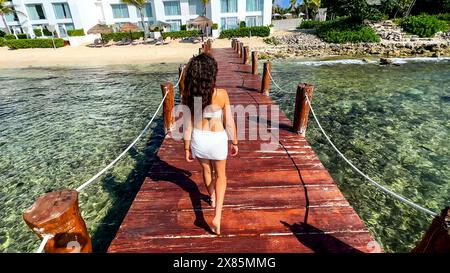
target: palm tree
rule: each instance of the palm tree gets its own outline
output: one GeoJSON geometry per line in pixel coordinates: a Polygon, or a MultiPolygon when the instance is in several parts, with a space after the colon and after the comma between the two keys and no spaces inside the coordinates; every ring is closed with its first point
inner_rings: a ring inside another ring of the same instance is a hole
{"type": "Polygon", "coordinates": [[[7,14],[22,13],[14,9],[14,5],[10,4],[7,3],[7,0],[0,0],[0,15],[5,26],[7,34],[11,34],[11,32],[8,26],[6,19],[6,16],[7,14]]]}
{"type": "Polygon", "coordinates": [[[202,1],[204,8],[203,12],[203,16],[206,16],[207,8],[208,3],[209,5],[210,0],[202,0],[202,1]]]}
{"type": "MultiPolygon", "coordinates": [[[[121,0],[123,3],[128,4],[135,6],[138,10],[141,18],[142,27],[144,30],[144,34],[145,38],[148,37],[148,30],[145,26],[144,19],[144,9],[146,4],[146,0],[121,0]]],[[[148,14],[147,16],[149,16],[148,14]]]]}
{"type": "Polygon", "coordinates": [[[306,18],[309,19],[309,9],[311,9],[318,10],[316,9],[320,8],[321,2],[321,0],[303,0],[303,4],[302,5],[304,6],[306,15],[306,18]]]}
{"type": "Polygon", "coordinates": [[[291,11],[295,11],[295,10],[297,6],[298,0],[289,0],[290,4],[290,9],[291,11]]]}

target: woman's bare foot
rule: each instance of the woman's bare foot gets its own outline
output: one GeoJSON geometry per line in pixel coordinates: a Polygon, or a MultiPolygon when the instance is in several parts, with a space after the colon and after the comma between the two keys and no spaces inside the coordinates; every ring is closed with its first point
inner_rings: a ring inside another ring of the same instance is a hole
{"type": "Polygon", "coordinates": [[[212,226],[211,228],[214,234],[215,233],[216,235],[220,235],[221,234],[220,227],[220,219],[218,219],[215,217],[212,221],[212,226]]]}

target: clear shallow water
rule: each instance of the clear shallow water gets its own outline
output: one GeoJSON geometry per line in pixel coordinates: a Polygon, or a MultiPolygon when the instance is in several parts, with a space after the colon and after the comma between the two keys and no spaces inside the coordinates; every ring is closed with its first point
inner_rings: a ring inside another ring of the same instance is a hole
{"type": "MultiPolygon", "coordinates": [[[[84,68],[51,68],[5,69],[0,70],[0,168],[0,252],[32,252],[39,246],[39,239],[26,227],[21,215],[26,208],[32,204],[37,196],[51,190],[65,188],[75,188],[98,172],[118,155],[141,131],[155,111],[162,97],[159,84],[167,80],[174,81],[177,77],[177,64],[150,66],[115,66],[84,68]]],[[[145,174],[145,168],[151,160],[162,134],[160,125],[162,121],[158,120],[143,140],[115,166],[110,173],[98,179],[97,183],[84,191],[80,197],[81,212],[93,237],[95,251],[104,251],[128,207],[145,174]]]]}
{"type": "MultiPolygon", "coordinates": [[[[438,212],[450,203],[450,60],[445,59],[437,62],[429,60],[399,60],[400,66],[382,67],[376,64],[354,61],[334,61],[320,62],[278,61],[274,63],[272,75],[280,86],[294,92],[298,82],[307,82],[315,85],[313,104],[323,126],[337,146],[348,158],[364,172],[390,189],[429,209],[438,212]]],[[[386,251],[395,251],[408,252],[414,247],[431,222],[430,218],[386,196],[372,186],[352,170],[332,149],[321,134],[314,121],[310,119],[307,137],[320,158],[353,206],[386,251]]],[[[271,95],[291,119],[295,101],[295,95],[281,92],[272,86],[271,95]]]]}

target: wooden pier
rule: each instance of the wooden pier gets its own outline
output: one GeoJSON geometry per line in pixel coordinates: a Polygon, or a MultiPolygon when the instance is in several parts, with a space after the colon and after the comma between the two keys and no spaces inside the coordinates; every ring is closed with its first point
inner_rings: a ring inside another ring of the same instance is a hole
{"type": "MultiPolygon", "coordinates": [[[[281,110],[277,114],[280,121],[278,147],[276,151],[261,151],[261,144],[269,141],[257,140],[241,140],[239,145],[240,153],[238,157],[230,157],[227,164],[228,185],[224,205],[221,236],[214,235],[209,228],[214,212],[207,202],[207,193],[201,178],[200,167],[197,162],[189,163],[184,160],[184,152],[182,142],[173,140],[168,133],[158,153],[159,160],[153,164],[146,179],[137,195],[108,251],[111,252],[291,252],[307,253],[312,252],[382,252],[361,220],[347,201],[305,138],[292,129],[293,125],[281,110]]],[[[219,63],[218,87],[227,89],[232,104],[249,105],[274,105],[270,97],[261,92],[261,77],[252,74],[252,66],[244,63],[233,48],[209,50],[219,63]]],[[[246,116],[247,124],[258,117],[246,116]]]]}

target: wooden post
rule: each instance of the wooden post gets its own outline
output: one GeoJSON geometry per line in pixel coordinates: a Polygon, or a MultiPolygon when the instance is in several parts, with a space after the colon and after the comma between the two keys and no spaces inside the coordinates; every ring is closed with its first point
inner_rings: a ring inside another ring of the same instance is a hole
{"type": "Polygon", "coordinates": [[[293,130],[299,134],[305,137],[308,123],[308,120],[310,109],[309,105],[305,97],[307,95],[311,103],[314,86],[306,83],[302,83],[298,85],[296,96],[294,116],[293,130]]]}
{"type": "Polygon", "coordinates": [[[180,96],[183,97],[184,93],[184,86],[185,88],[184,81],[184,77],[185,73],[184,69],[186,68],[186,65],[180,65],[179,68],[179,81],[180,79],[179,88],[180,96]]]}
{"type": "Polygon", "coordinates": [[[244,49],[243,60],[243,64],[247,64],[248,63],[249,55],[249,46],[245,46],[244,49]]]}
{"type": "Polygon", "coordinates": [[[252,54],[252,73],[253,75],[257,75],[258,73],[258,53],[257,51],[253,51],[252,54]]]}
{"type": "Polygon", "coordinates": [[[53,236],[48,241],[44,248],[45,253],[92,253],[92,243],[84,221],[81,216],[78,204],[78,192],[70,189],[64,189],[62,190],[48,193],[38,197],[34,204],[23,213],[23,218],[27,225],[42,239],[47,235],[53,236]]]}
{"type": "Polygon", "coordinates": [[[264,63],[263,73],[261,89],[261,93],[267,95],[269,94],[270,86],[270,75],[272,67],[272,63],[269,61],[268,61],[264,63]]]}
{"type": "Polygon", "coordinates": [[[212,40],[210,39],[209,38],[207,42],[208,44],[208,48],[210,53],[212,50],[212,40]]]}
{"type": "Polygon", "coordinates": [[[171,130],[174,123],[173,111],[174,105],[174,87],[172,83],[171,82],[167,82],[163,84],[161,84],[161,88],[163,97],[165,96],[166,92],[168,92],[167,96],[163,104],[163,109],[164,127],[167,133],[171,130]]]}
{"type": "Polygon", "coordinates": [[[239,56],[242,60],[243,56],[244,52],[243,53],[244,49],[244,43],[242,42],[240,42],[239,51],[239,56]]]}
{"type": "Polygon", "coordinates": [[[236,39],[234,38],[233,37],[231,44],[232,49],[235,50],[236,39]]]}
{"type": "Polygon", "coordinates": [[[240,52],[241,48],[241,42],[239,42],[237,43],[237,47],[236,51],[239,56],[240,56],[241,52],[240,54],[241,50],[240,52]]]}
{"type": "Polygon", "coordinates": [[[430,227],[424,235],[421,241],[412,251],[414,253],[450,253],[450,207],[446,207],[441,213],[442,214],[434,218],[430,227]]]}

